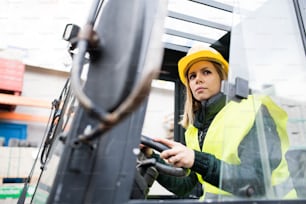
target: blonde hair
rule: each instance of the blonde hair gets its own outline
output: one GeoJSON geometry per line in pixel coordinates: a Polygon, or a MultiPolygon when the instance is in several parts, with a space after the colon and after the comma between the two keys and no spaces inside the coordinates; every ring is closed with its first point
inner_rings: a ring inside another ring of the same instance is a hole
{"type": "MultiPolygon", "coordinates": [[[[201,102],[196,100],[193,96],[188,82],[186,86],[186,89],[184,111],[182,119],[179,123],[182,127],[187,128],[190,124],[194,124],[194,117],[195,113],[201,106],[201,102]]],[[[220,64],[213,61],[211,61],[216,69],[221,80],[225,80],[227,79],[227,75],[223,68],[220,64]]],[[[186,73],[186,75],[187,75],[188,74],[188,70],[186,73]]],[[[188,77],[186,76],[186,77],[188,81],[188,77]]]]}

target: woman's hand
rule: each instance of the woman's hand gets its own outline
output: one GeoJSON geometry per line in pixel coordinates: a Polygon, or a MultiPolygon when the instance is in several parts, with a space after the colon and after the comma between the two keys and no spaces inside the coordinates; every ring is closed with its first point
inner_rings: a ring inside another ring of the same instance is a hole
{"type": "Polygon", "coordinates": [[[190,168],[193,166],[195,155],[194,156],[194,151],[191,149],[190,149],[182,144],[181,143],[166,139],[162,138],[154,138],[154,141],[161,143],[169,147],[171,149],[161,152],[160,156],[161,158],[166,160],[169,164],[171,164],[176,167],[190,168]]]}

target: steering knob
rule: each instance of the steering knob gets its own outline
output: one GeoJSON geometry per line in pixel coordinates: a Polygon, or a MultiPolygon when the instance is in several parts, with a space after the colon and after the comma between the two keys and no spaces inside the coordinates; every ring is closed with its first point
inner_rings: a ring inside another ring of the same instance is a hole
{"type": "Polygon", "coordinates": [[[165,150],[169,149],[169,147],[163,144],[156,142],[151,138],[147,136],[142,135],[141,138],[141,143],[154,149],[160,152],[164,151],[165,150]]]}

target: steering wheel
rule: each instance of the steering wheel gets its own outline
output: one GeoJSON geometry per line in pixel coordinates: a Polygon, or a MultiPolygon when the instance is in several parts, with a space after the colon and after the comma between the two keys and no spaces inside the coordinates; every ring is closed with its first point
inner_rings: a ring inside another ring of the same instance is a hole
{"type": "MultiPolygon", "coordinates": [[[[176,167],[165,164],[163,164],[159,162],[157,162],[155,158],[151,158],[144,161],[142,165],[151,165],[156,167],[156,169],[165,174],[166,174],[178,177],[183,177],[187,175],[187,169],[176,167]]],[[[154,149],[158,151],[159,152],[169,149],[169,147],[161,143],[155,141],[151,138],[143,135],[141,137],[141,142],[142,144],[154,149]]]]}

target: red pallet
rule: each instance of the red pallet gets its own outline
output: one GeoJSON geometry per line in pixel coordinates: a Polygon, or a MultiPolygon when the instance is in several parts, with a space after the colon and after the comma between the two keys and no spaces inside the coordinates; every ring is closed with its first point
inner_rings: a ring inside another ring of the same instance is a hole
{"type": "MultiPolygon", "coordinates": [[[[20,61],[18,60],[6,59],[0,58],[0,93],[15,95],[21,95],[22,90],[23,86],[23,82],[25,69],[25,65],[20,61]]],[[[0,102],[0,109],[3,110],[11,111],[15,110],[16,106],[16,105],[1,104],[0,102]]]]}
{"type": "Polygon", "coordinates": [[[21,61],[8,59],[1,59],[0,57],[0,90],[16,92],[22,92],[23,84],[23,80],[24,76],[25,66],[21,61]]]}

